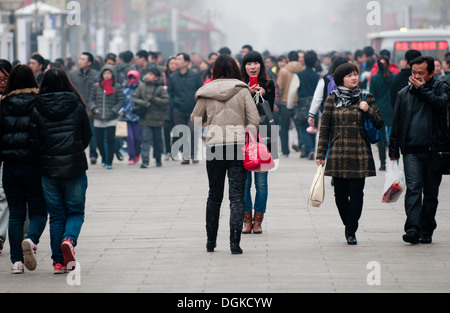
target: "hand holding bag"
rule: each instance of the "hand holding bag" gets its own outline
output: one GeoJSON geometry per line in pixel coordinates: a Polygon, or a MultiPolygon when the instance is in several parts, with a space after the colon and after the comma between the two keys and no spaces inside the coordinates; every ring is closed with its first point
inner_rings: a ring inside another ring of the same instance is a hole
{"type": "Polygon", "coordinates": [[[320,207],[324,200],[325,195],[324,176],[324,172],[323,165],[320,165],[318,168],[312,184],[311,186],[310,193],[308,199],[308,204],[313,207],[320,207]]]}
{"type": "Polygon", "coordinates": [[[261,137],[258,133],[259,142],[256,141],[251,131],[247,130],[246,135],[246,143],[242,150],[244,158],[244,166],[246,170],[256,172],[263,173],[269,171],[275,167],[275,163],[267,147],[263,142],[261,137]],[[249,137],[251,140],[250,142],[249,137]]]}
{"type": "Polygon", "coordinates": [[[125,121],[118,121],[116,125],[116,129],[115,136],[117,138],[124,138],[128,137],[128,131],[127,122],[125,121]]]}
{"type": "MultiPolygon", "coordinates": [[[[370,118],[364,117],[364,128],[366,136],[366,140],[371,144],[376,144],[376,143],[380,142],[380,132],[375,127],[372,123],[372,122],[370,118]]],[[[364,92],[362,95],[362,101],[366,101],[368,95],[364,92]]]]}

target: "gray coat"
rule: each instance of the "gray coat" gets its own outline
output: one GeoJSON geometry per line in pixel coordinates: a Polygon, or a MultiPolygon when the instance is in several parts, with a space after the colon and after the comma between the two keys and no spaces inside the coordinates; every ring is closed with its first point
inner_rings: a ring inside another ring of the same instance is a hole
{"type": "MultiPolygon", "coordinates": [[[[94,114],[94,119],[105,121],[113,120],[118,118],[118,113],[120,109],[124,106],[124,97],[123,92],[121,87],[119,83],[114,83],[113,87],[115,92],[114,94],[106,95],[105,91],[101,85],[101,80],[100,83],[96,83],[93,88],[90,97],[88,106],[90,111],[94,114]],[[98,109],[98,113],[94,112],[98,109]]],[[[109,66],[105,66],[100,73],[100,79],[102,79],[102,75],[104,71],[109,70],[113,73],[113,78],[117,77],[117,73],[114,67],[109,66]]]]}
{"type": "Polygon", "coordinates": [[[86,73],[79,69],[70,72],[69,77],[71,81],[83,98],[83,100],[87,103],[90,99],[91,92],[95,83],[96,83],[96,79],[98,74],[96,70],[91,69],[86,73]]]}

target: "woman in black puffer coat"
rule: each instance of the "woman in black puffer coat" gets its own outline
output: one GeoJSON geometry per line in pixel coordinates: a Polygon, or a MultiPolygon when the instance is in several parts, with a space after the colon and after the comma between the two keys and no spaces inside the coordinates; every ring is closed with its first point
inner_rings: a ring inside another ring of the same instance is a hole
{"type": "Polygon", "coordinates": [[[24,263],[28,270],[34,270],[37,264],[35,254],[38,243],[47,221],[47,212],[42,187],[38,156],[33,151],[30,145],[30,137],[29,133],[30,117],[35,106],[38,86],[31,69],[25,65],[18,65],[11,71],[1,103],[0,130],[0,160],[3,164],[3,185],[10,212],[8,231],[10,246],[10,258],[13,265],[12,270],[13,274],[21,274],[24,270],[24,263]],[[29,218],[28,232],[24,241],[23,231],[27,213],[29,218]]]}
{"type": "Polygon", "coordinates": [[[88,166],[85,150],[89,145],[92,135],[85,103],[71,83],[64,71],[57,69],[51,69],[45,73],[41,83],[41,88],[31,120],[31,142],[40,155],[40,164],[44,194],[50,218],[50,235],[54,273],[58,274],[75,267],[75,255],[74,250],[84,221],[86,192],[88,183],[86,173],[88,166]]]}

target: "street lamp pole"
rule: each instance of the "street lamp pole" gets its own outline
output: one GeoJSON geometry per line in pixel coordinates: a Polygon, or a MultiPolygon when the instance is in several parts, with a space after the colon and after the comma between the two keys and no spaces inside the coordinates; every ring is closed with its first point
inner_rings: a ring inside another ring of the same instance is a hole
{"type": "Polygon", "coordinates": [[[9,26],[10,30],[13,34],[13,58],[15,59],[17,56],[17,39],[16,20],[15,11],[16,11],[21,8],[24,2],[23,0],[1,0],[0,3],[0,10],[8,12],[10,12],[9,17],[9,26]]]}

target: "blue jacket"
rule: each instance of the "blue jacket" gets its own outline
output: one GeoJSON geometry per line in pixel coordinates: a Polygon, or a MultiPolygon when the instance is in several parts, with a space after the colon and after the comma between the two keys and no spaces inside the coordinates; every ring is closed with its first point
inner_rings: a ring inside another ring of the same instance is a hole
{"type": "Polygon", "coordinates": [[[137,88],[138,88],[139,84],[131,85],[127,82],[125,86],[123,89],[124,99],[125,103],[123,107],[119,112],[119,114],[124,113],[123,118],[124,121],[131,122],[138,122],[140,117],[132,113],[132,109],[133,109],[135,104],[132,100],[132,97],[137,88]]]}

